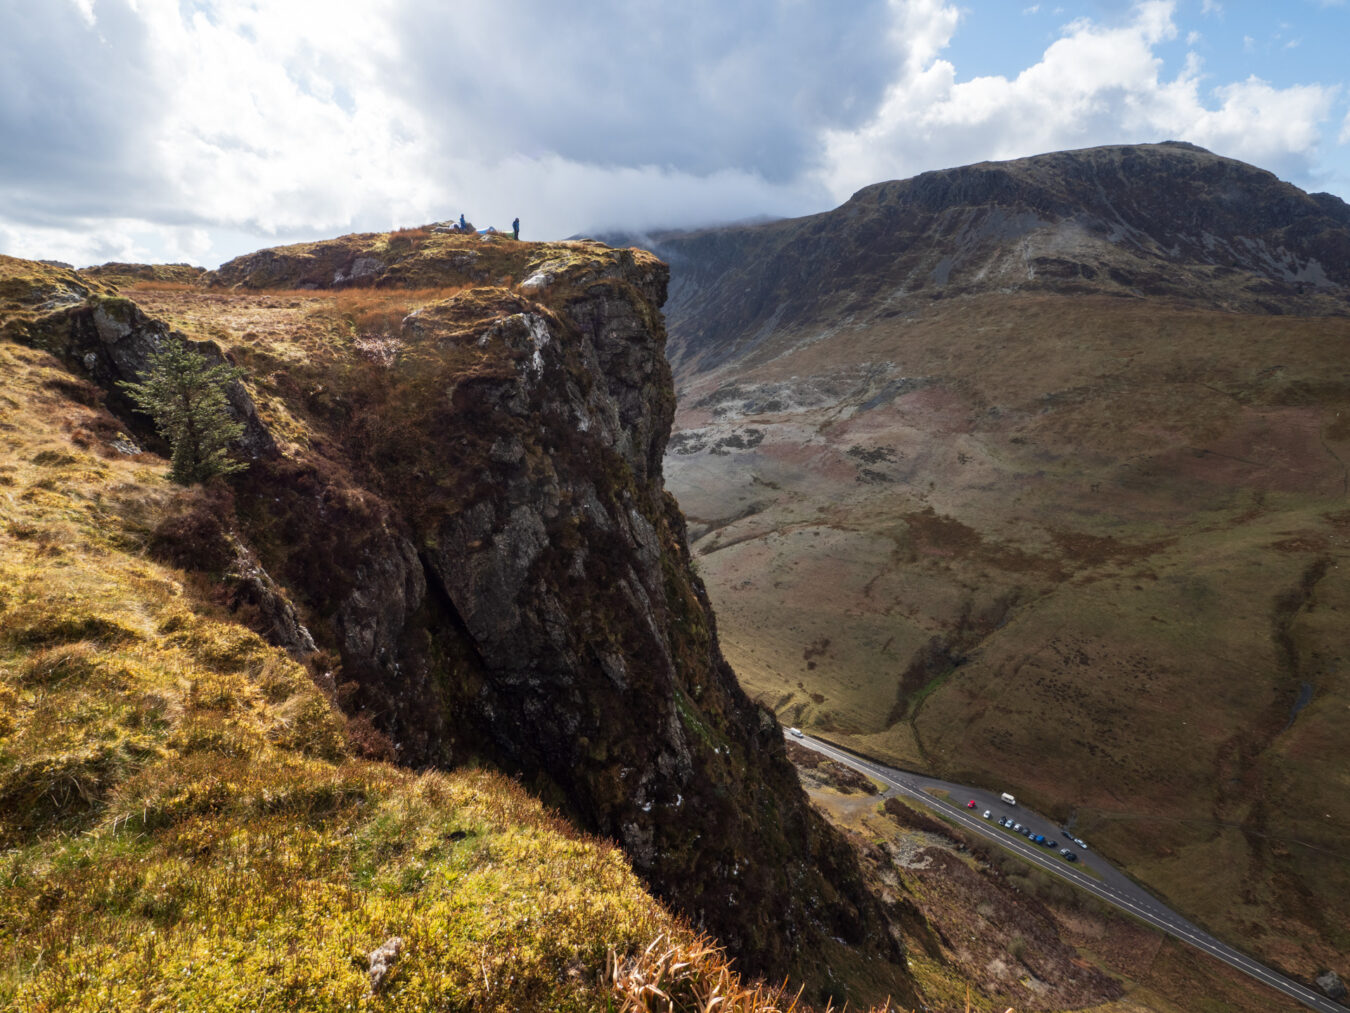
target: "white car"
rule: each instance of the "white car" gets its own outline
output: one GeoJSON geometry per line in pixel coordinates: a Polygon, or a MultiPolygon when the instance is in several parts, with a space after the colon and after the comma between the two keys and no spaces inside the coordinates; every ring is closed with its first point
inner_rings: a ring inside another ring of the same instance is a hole
{"type": "Polygon", "coordinates": [[[788,730],[791,735],[797,738],[803,738],[804,736],[802,731],[795,727],[790,727],[788,730]]]}
{"type": "Polygon", "coordinates": [[[991,819],[991,811],[986,809],[983,813],[983,818],[987,820],[991,819]]]}

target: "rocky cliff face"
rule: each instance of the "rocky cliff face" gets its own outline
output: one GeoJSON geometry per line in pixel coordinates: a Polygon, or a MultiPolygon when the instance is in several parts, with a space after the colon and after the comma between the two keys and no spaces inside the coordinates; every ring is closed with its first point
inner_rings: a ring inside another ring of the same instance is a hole
{"type": "MultiPolygon", "coordinates": [[[[253,399],[236,409],[260,427],[246,448],[256,461],[226,495],[194,500],[161,528],[161,549],[180,562],[255,576],[250,593],[294,651],[313,638],[312,662],[331,691],[404,762],[416,766],[489,760],[515,773],[586,828],[619,841],[654,891],[712,933],[752,972],[825,979],[832,954],[847,945],[885,959],[889,989],[908,990],[900,949],[844,841],[810,808],[784,755],[781,729],[772,713],[749,702],[722,656],[705,590],[691,569],[682,515],[663,487],[662,460],[675,406],[660,317],[668,270],[651,255],[586,244],[543,246],[439,237],[363,236],[247,257],[206,278],[218,293],[261,289],[252,306],[302,305],[294,293],[334,286],[438,282],[446,297],[426,300],[377,337],[318,311],[305,320],[330,329],[304,349],[216,326],[228,353],[252,374],[253,399]]],[[[107,387],[110,351],[163,341],[169,329],[130,306],[117,327],[99,329],[99,305],[83,303],[67,317],[48,317],[26,337],[60,353],[75,372],[107,387]]]]}

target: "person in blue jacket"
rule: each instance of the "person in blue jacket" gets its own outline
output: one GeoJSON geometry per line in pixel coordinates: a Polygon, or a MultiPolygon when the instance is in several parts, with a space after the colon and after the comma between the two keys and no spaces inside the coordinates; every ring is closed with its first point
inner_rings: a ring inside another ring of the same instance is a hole
{"type": "Polygon", "coordinates": [[[459,218],[459,224],[461,231],[468,231],[468,224],[466,220],[465,216],[462,212],[459,218]]]}
{"type": "Polygon", "coordinates": [[[520,230],[520,220],[518,216],[512,221],[513,229],[514,239],[519,240],[520,230]]]}

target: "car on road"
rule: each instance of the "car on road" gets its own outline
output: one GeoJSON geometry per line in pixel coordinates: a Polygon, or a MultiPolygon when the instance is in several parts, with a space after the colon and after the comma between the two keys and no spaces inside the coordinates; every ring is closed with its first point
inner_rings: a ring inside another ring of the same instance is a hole
{"type": "Polygon", "coordinates": [[[1061,849],[1060,854],[1066,859],[1071,862],[1078,861],[1078,856],[1070,850],[1066,848],[1065,849],[1061,849]]]}
{"type": "Polygon", "coordinates": [[[983,818],[987,820],[991,819],[991,811],[986,809],[983,813],[983,818]]]}
{"type": "Polygon", "coordinates": [[[799,738],[803,738],[804,736],[802,731],[795,727],[790,727],[788,730],[790,735],[799,738]]]}
{"type": "Polygon", "coordinates": [[[966,807],[969,809],[974,809],[977,807],[976,800],[972,799],[968,801],[966,807]]]}

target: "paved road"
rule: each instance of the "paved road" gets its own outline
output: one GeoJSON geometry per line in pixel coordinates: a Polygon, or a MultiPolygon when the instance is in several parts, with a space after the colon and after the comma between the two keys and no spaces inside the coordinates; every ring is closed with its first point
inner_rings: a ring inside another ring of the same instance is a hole
{"type": "Polygon", "coordinates": [[[1171,910],[1096,853],[1071,843],[1059,826],[1020,805],[1010,806],[1000,800],[999,794],[892,768],[805,735],[791,740],[848,765],[937,810],[961,826],[987,838],[1124,911],[1222,961],[1320,1013],[1350,1013],[1349,1009],[1258,963],[1200,929],[1171,910]],[[1081,860],[1071,864],[1058,853],[998,826],[997,819],[1005,815],[1074,851],[1081,860]],[[934,795],[933,791],[947,791],[951,802],[934,795]],[[977,804],[973,810],[965,806],[972,799],[977,804]],[[982,817],[985,811],[991,812],[988,821],[982,817]]]}

